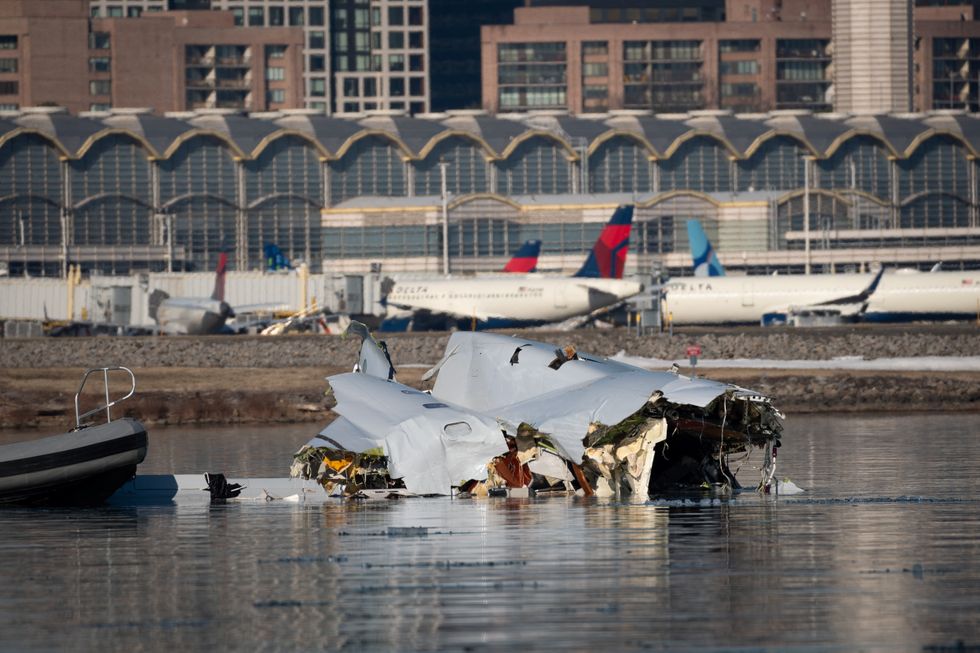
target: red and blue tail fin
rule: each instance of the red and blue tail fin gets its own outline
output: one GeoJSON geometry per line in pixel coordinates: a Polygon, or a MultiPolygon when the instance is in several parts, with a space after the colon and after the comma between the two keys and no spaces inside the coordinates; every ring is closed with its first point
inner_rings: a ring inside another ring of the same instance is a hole
{"type": "Polygon", "coordinates": [[[535,272],[541,247],[541,240],[527,240],[504,267],[502,271],[510,273],[526,273],[535,272]]]}
{"type": "Polygon", "coordinates": [[[224,301],[225,287],[225,277],[227,265],[227,255],[224,251],[219,254],[218,264],[216,270],[215,286],[211,298],[220,301],[224,301]]]}
{"type": "Polygon", "coordinates": [[[582,267],[574,276],[579,277],[622,279],[625,266],[634,207],[630,205],[622,205],[617,208],[609,221],[605,226],[582,267]]]}

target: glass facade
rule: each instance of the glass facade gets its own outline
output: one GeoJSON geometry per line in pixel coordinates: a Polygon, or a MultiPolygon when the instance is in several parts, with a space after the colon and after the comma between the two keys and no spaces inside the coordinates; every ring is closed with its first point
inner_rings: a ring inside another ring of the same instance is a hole
{"type": "MultiPolygon", "coordinates": [[[[451,200],[450,256],[471,260],[508,256],[525,238],[543,238],[545,253],[585,252],[601,224],[530,220],[502,198],[510,196],[544,198],[580,192],[642,196],[643,210],[636,218],[638,251],[652,254],[673,251],[685,217],[704,215],[710,202],[699,193],[768,192],[781,203],[768,240],[774,248],[797,248],[799,239],[783,237],[803,224],[800,198],[806,157],[813,155],[803,136],[752,133],[751,139],[681,131],[667,143],[652,122],[648,137],[614,128],[609,123],[594,142],[574,134],[576,123],[565,123],[571,135],[543,135],[538,123],[533,133],[492,134],[515,123],[501,120],[488,126],[486,140],[475,132],[435,132],[430,141],[406,140],[396,133],[355,132],[328,147],[292,130],[266,136],[261,146],[235,146],[233,137],[199,132],[168,136],[171,145],[151,153],[140,134],[114,131],[86,142],[81,152],[70,152],[55,138],[25,128],[0,141],[0,254],[9,260],[36,251],[22,269],[34,274],[59,274],[62,248],[103,250],[110,270],[164,269],[163,251],[172,246],[177,268],[212,269],[221,250],[230,251],[235,270],[261,267],[263,244],[275,241],[291,259],[307,260],[315,271],[326,257],[421,257],[441,255],[441,225],[380,215],[359,226],[331,226],[321,210],[355,198],[423,198],[436,205],[441,191],[440,162],[446,162],[446,184],[451,200]],[[731,142],[754,143],[750,152],[739,152],[731,142]],[[669,203],[681,195],[689,204],[669,203]]],[[[811,163],[812,213],[818,249],[833,229],[865,230],[839,246],[858,247],[873,242],[894,242],[893,230],[935,228],[962,232],[915,236],[922,243],[980,244],[980,185],[975,149],[957,133],[975,133],[972,121],[963,123],[960,132],[910,120],[900,128],[919,125],[922,137],[897,156],[883,136],[868,135],[866,125],[846,131],[811,163]]],[[[87,122],[65,126],[66,134],[97,133],[101,127],[87,122]]],[[[407,136],[422,126],[406,124],[407,136]]],[[[400,207],[398,200],[371,200],[400,207]]],[[[55,115],[68,123],[80,119],[55,115]]],[[[725,121],[733,130],[740,121],[725,121]]]]}

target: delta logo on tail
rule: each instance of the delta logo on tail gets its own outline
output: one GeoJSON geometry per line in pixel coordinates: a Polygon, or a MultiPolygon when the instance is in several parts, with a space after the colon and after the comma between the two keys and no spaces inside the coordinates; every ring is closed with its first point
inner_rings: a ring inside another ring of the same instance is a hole
{"type": "Polygon", "coordinates": [[[686,222],[694,268],[694,277],[712,277],[725,276],[725,271],[718,257],[706,235],[699,220],[690,219],[686,222]]]}
{"type": "Polygon", "coordinates": [[[573,277],[598,278],[622,279],[625,266],[634,209],[633,205],[624,205],[618,207],[611,218],[602,231],[581,269],[573,277]]]}
{"type": "Polygon", "coordinates": [[[541,247],[541,240],[527,240],[504,267],[503,271],[509,273],[534,273],[536,269],[541,247]]]}

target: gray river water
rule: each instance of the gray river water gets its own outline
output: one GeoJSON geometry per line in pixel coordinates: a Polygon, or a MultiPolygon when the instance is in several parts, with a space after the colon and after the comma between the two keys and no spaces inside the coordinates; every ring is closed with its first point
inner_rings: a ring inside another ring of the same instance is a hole
{"type": "MultiPolygon", "coordinates": [[[[7,508],[0,510],[0,650],[350,650],[355,651],[480,650],[889,651],[980,651],[980,416],[972,414],[886,416],[790,417],[777,472],[808,491],[797,496],[762,497],[749,490],[730,500],[622,503],[574,498],[520,499],[430,499],[310,504],[263,503],[70,510],[7,508]],[[392,527],[426,527],[422,536],[393,536],[392,527]]],[[[285,427],[216,429],[154,429],[143,473],[223,472],[231,476],[285,476],[293,453],[317,428],[311,424],[285,427]]],[[[743,467],[739,480],[753,487],[758,473],[743,467]]]]}

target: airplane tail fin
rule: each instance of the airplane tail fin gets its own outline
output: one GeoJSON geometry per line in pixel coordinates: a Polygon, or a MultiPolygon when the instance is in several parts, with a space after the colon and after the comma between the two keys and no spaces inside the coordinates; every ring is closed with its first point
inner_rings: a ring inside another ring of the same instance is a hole
{"type": "Polygon", "coordinates": [[[527,240],[504,267],[502,271],[510,273],[524,273],[535,272],[541,247],[541,240],[527,240]]]}
{"type": "Polygon", "coordinates": [[[227,255],[224,251],[219,254],[218,264],[216,269],[215,286],[211,298],[220,301],[224,301],[225,289],[225,277],[227,265],[227,255]]]}
{"type": "Polygon", "coordinates": [[[150,295],[148,301],[148,312],[151,319],[156,320],[159,306],[165,300],[169,298],[169,294],[163,290],[155,289],[150,295]]]}
{"type": "Polygon", "coordinates": [[[581,269],[573,276],[578,277],[601,278],[611,278],[622,279],[625,266],[634,209],[633,205],[622,205],[617,208],[609,221],[603,229],[581,269]]]}
{"type": "Polygon", "coordinates": [[[725,276],[725,271],[713,247],[707,237],[699,220],[689,219],[687,223],[687,228],[694,269],[694,277],[706,277],[725,276]]]}
{"type": "Polygon", "coordinates": [[[266,266],[265,267],[266,271],[288,270],[293,268],[287,256],[283,253],[277,245],[273,243],[265,243],[263,248],[266,266]]]}

